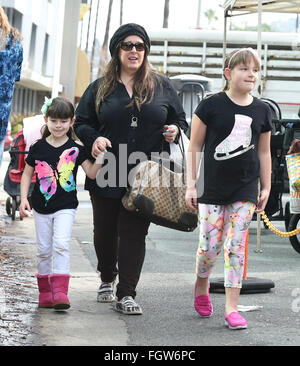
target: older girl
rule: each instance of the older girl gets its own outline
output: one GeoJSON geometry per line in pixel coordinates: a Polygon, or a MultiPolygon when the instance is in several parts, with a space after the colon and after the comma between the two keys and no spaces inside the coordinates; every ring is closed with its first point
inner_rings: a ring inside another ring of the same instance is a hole
{"type": "Polygon", "coordinates": [[[271,164],[270,147],[271,113],[267,105],[255,97],[251,95],[256,83],[260,69],[260,60],[256,52],[249,47],[232,52],[225,62],[224,73],[227,82],[224,91],[216,94],[200,102],[195,112],[193,119],[187,166],[188,170],[188,187],[186,195],[186,200],[189,206],[197,209],[199,204],[200,233],[196,269],[197,278],[195,293],[195,308],[201,317],[211,317],[213,310],[209,295],[209,278],[223,244],[225,265],[224,274],[224,283],[226,295],[225,314],[225,323],[231,329],[241,329],[247,327],[247,322],[237,311],[239,294],[242,284],[245,250],[245,241],[248,229],[254,212],[260,213],[267,203],[271,184],[271,164]],[[201,197],[197,199],[196,184],[196,173],[198,169],[196,154],[201,151],[204,145],[204,168],[205,176],[198,179],[204,179],[204,191],[201,197]],[[260,179],[260,193],[258,199],[258,179],[260,179]]]}

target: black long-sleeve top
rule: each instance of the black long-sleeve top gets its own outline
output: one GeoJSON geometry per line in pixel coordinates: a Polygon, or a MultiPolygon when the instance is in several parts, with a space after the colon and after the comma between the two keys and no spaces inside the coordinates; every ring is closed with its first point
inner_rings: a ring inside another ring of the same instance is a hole
{"type": "Polygon", "coordinates": [[[103,79],[99,79],[91,83],[83,95],[76,110],[76,121],[74,127],[77,136],[85,146],[88,152],[91,153],[92,146],[95,140],[100,136],[107,137],[111,142],[113,148],[106,149],[116,157],[116,166],[110,165],[106,167],[108,171],[105,178],[108,178],[107,174],[117,178],[110,180],[110,185],[115,185],[115,187],[99,187],[96,180],[90,180],[87,176],[84,188],[102,197],[120,198],[126,193],[126,181],[124,185],[124,168],[129,172],[133,165],[128,164],[128,156],[134,152],[142,152],[149,156],[154,152],[160,152],[162,149],[163,137],[163,126],[174,124],[186,131],[188,127],[182,105],[175,90],[167,78],[159,76],[161,82],[155,87],[154,97],[150,103],[144,103],[139,111],[136,106],[128,107],[131,101],[131,99],[125,87],[122,83],[118,83],[116,88],[113,92],[101,105],[99,113],[96,112],[96,96],[99,85],[103,79]],[[120,169],[123,173],[120,179],[120,169]]]}

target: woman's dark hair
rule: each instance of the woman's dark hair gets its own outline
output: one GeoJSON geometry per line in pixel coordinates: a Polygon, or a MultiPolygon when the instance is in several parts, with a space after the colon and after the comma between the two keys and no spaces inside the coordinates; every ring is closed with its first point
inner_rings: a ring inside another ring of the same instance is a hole
{"type": "MultiPolygon", "coordinates": [[[[150,102],[153,98],[155,86],[159,81],[158,74],[155,70],[152,69],[149,63],[148,59],[149,49],[145,43],[145,48],[144,59],[142,64],[140,68],[135,75],[134,83],[133,96],[133,101],[127,106],[129,107],[136,103],[137,108],[140,109],[141,105],[145,103],[146,101],[150,102]]],[[[120,78],[120,69],[119,52],[121,44],[120,42],[114,51],[113,55],[105,70],[104,79],[98,89],[96,99],[96,111],[99,112],[100,106],[103,101],[114,91],[120,78]]]]}
{"type": "MultiPolygon", "coordinates": [[[[50,118],[69,119],[73,119],[75,113],[73,104],[68,100],[65,98],[61,97],[57,97],[52,100],[52,102],[50,106],[49,106],[45,115],[46,118],[50,118]]],[[[47,125],[45,124],[42,128],[42,138],[46,138],[47,137],[51,134],[49,130],[47,125]]],[[[66,135],[71,139],[74,135],[73,128],[71,127],[66,135]]]]}

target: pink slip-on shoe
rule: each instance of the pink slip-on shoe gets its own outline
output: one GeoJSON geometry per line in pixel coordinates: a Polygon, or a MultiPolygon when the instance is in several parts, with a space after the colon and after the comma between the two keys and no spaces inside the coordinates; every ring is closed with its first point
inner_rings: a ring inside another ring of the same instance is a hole
{"type": "Polygon", "coordinates": [[[206,318],[211,317],[211,316],[213,313],[213,309],[212,302],[211,304],[209,293],[208,295],[204,294],[197,296],[196,297],[196,293],[197,285],[195,287],[195,292],[194,307],[195,309],[201,317],[205,317],[206,318]]]}
{"type": "Polygon", "coordinates": [[[237,312],[232,312],[227,316],[225,312],[225,325],[229,327],[231,329],[246,329],[247,327],[247,321],[237,312]]]}

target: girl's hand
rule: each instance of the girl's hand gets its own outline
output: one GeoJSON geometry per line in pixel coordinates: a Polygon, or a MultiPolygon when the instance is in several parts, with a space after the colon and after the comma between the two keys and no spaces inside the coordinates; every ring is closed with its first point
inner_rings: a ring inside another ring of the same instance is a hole
{"type": "Polygon", "coordinates": [[[106,152],[107,147],[112,147],[111,144],[110,140],[104,137],[98,137],[94,142],[94,143],[92,147],[92,154],[93,158],[97,159],[97,158],[101,153],[106,152]]]}
{"type": "Polygon", "coordinates": [[[21,200],[21,202],[19,208],[20,215],[22,218],[27,217],[29,216],[31,209],[30,205],[27,199],[23,199],[25,200],[21,200]]]}
{"type": "Polygon", "coordinates": [[[196,187],[191,187],[193,188],[187,188],[185,198],[186,203],[189,208],[196,210],[198,210],[197,194],[196,187]]]}
{"type": "Polygon", "coordinates": [[[164,128],[163,136],[164,136],[166,141],[170,143],[174,142],[174,141],[176,137],[179,132],[179,130],[177,126],[175,125],[165,125],[164,128]]]}
{"type": "Polygon", "coordinates": [[[255,213],[259,214],[260,213],[264,210],[268,201],[269,195],[269,191],[267,190],[261,190],[260,195],[257,206],[255,210],[255,213]]]}

